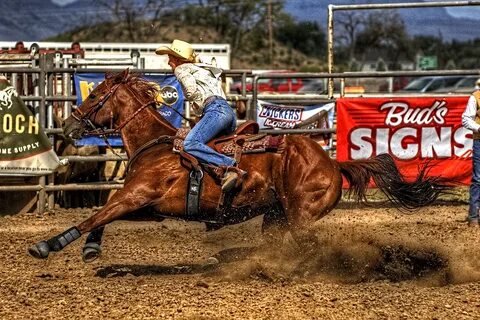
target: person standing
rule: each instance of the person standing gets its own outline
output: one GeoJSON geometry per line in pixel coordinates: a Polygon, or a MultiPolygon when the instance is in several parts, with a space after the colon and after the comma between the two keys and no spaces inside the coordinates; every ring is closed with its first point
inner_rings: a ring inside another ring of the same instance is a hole
{"type": "Polygon", "coordinates": [[[238,165],[234,159],[218,152],[207,146],[207,142],[220,134],[229,134],[235,131],[236,123],[236,116],[234,111],[229,105],[221,85],[221,70],[211,65],[201,63],[191,44],[181,40],[175,39],[170,46],[160,46],[155,52],[159,55],[168,55],[168,63],[182,87],[185,97],[191,103],[194,113],[201,118],[187,135],[184,142],[184,151],[197,158],[200,162],[221,168],[224,172],[222,180],[222,191],[227,192],[241,185],[246,172],[238,168],[238,165]]]}
{"type": "Polygon", "coordinates": [[[475,87],[475,91],[470,96],[465,109],[462,115],[462,126],[467,129],[472,130],[473,134],[472,161],[472,177],[469,192],[470,197],[469,202],[468,225],[472,227],[479,227],[480,191],[480,78],[475,87]]]}

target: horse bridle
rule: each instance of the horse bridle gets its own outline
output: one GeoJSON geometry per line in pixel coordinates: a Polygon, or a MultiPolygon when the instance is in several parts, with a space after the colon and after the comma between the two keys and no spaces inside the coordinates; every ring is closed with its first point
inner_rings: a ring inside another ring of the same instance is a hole
{"type": "MultiPolygon", "coordinates": [[[[97,103],[86,112],[81,111],[80,108],[76,108],[71,115],[74,119],[81,123],[85,123],[86,126],[91,128],[93,130],[87,132],[87,134],[92,135],[102,135],[110,133],[102,128],[96,127],[90,119],[89,119],[91,115],[98,112],[102,108],[105,103],[115,92],[118,88],[126,79],[121,81],[123,82],[118,83],[111,87],[109,91],[104,95],[102,95],[97,103]]],[[[113,115],[112,118],[111,123],[113,120],[113,115]]],[[[112,128],[112,122],[111,127],[112,128]]]]}
{"type": "MultiPolygon", "coordinates": [[[[95,126],[93,122],[89,119],[91,115],[99,111],[103,107],[106,102],[116,91],[120,85],[127,83],[128,79],[128,72],[123,79],[118,83],[112,86],[106,94],[101,96],[98,102],[86,112],[82,112],[79,108],[72,112],[72,117],[76,120],[85,123],[88,128],[89,126],[92,130],[86,131],[88,135],[95,135],[104,136],[108,134],[112,134],[117,133],[124,127],[144,109],[149,106],[155,103],[155,100],[148,101],[139,108],[123,122],[113,129],[113,114],[111,114],[110,128],[106,130],[102,128],[95,126]]],[[[130,87],[126,86],[126,89],[129,90],[138,102],[138,97],[132,92],[130,87]]]]}

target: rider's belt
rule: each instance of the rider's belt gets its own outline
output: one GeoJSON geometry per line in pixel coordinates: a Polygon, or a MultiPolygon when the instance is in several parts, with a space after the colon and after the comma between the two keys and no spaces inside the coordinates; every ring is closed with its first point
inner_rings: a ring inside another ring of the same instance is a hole
{"type": "Polygon", "coordinates": [[[214,100],[221,99],[225,100],[226,99],[220,96],[214,95],[212,96],[210,96],[204,100],[203,105],[204,107],[213,102],[214,100]]]}

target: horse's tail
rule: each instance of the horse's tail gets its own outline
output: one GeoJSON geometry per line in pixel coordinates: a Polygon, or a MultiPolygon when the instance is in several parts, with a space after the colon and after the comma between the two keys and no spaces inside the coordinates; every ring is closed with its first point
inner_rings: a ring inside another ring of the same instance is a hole
{"type": "Polygon", "coordinates": [[[349,184],[349,195],[353,197],[357,202],[367,202],[366,193],[369,182],[372,178],[378,188],[385,194],[389,201],[405,209],[410,210],[431,204],[442,194],[448,194],[452,186],[447,183],[447,179],[440,177],[425,177],[430,167],[428,163],[422,166],[416,179],[412,182],[406,182],[397,167],[392,157],[387,154],[382,154],[370,159],[339,162],[340,170],[341,174],[346,178],[349,184]]]}

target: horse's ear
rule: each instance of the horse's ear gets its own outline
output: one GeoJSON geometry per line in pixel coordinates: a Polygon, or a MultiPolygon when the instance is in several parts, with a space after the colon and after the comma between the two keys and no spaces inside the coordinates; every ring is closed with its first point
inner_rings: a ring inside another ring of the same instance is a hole
{"type": "Polygon", "coordinates": [[[113,83],[118,83],[126,81],[127,77],[128,79],[129,72],[129,68],[128,68],[123,71],[116,74],[113,80],[115,82],[113,83]]]}

